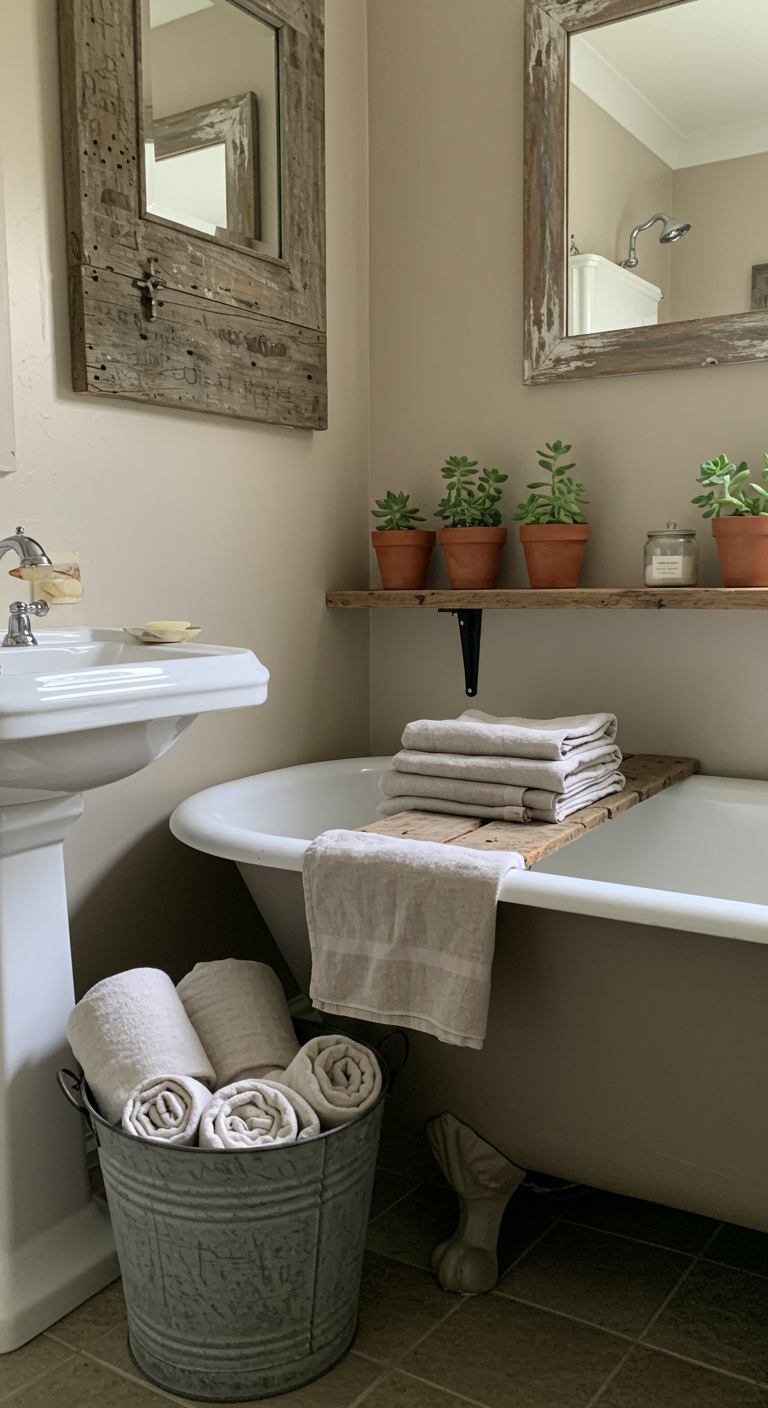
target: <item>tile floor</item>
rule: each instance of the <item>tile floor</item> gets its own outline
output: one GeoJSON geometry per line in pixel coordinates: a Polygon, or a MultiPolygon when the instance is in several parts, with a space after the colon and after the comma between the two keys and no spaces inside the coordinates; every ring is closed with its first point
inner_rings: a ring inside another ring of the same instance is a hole
{"type": "MultiPolygon", "coordinates": [[[[286,1408],[585,1408],[768,1408],[768,1236],[637,1200],[597,1193],[579,1202],[556,1205],[520,1188],[506,1213],[500,1240],[502,1278],[490,1296],[463,1297],[442,1292],[428,1269],[432,1248],[455,1229],[455,1201],[422,1143],[387,1137],[383,1142],[370,1228],[358,1334],[351,1352],[330,1374],[303,1389],[261,1402],[286,1408]]],[[[20,1408],[159,1408],[159,1401],[189,1403],[149,1386],[129,1359],[121,1284],[117,1281],[31,1343],[0,1359],[0,1402],[20,1408]]]]}

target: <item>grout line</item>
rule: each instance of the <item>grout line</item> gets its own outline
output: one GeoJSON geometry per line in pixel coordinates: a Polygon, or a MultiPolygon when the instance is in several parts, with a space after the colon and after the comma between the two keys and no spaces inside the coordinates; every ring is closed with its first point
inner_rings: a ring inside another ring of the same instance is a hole
{"type": "Polygon", "coordinates": [[[190,1400],[178,1396],[154,1384],[144,1376],[137,1373],[133,1374],[117,1366],[99,1358],[89,1351],[78,1351],[79,1357],[90,1360],[111,1372],[129,1381],[139,1385],[148,1391],[171,1402],[182,1405],[186,1408],[190,1404],[190,1400]]]}
{"type": "Polygon", "coordinates": [[[665,1310],[699,1261],[703,1259],[704,1253],[710,1246],[725,1224],[720,1223],[697,1256],[693,1258],[690,1264],[677,1283],[650,1319],[638,1338],[638,1342],[644,1342],[644,1337],[665,1310]]]}
{"type": "Polygon", "coordinates": [[[768,1279],[768,1272],[762,1273],[727,1262],[718,1261],[711,1257],[706,1257],[702,1255],[700,1259],[705,1261],[709,1264],[723,1267],[723,1268],[736,1271],[742,1274],[756,1277],[763,1280],[768,1279]]]}
{"type": "Polygon", "coordinates": [[[519,1296],[499,1293],[500,1298],[527,1306],[587,1327],[596,1329],[612,1336],[633,1343],[637,1342],[636,1337],[624,1332],[608,1328],[603,1324],[579,1317],[569,1313],[519,1296]]]}
{"type": "Polygon", "coordinates": [[[369,1219],[368,1226],[370,1227],[386,1213],[390,1211],[397,1206],[413,1193],[423,1186],[423,1182],[415,1184],[415,1186],[407,1190],[373,1217],[369,1219]]]}
{"type": "Polygon", "coordinates": [[[356,1408],[363,1403],[370,1393],[377,1389],[387,1376],[389,1369],[385,1368],[374,1380],[374,1381],[363,1390],[361,1394],[356,1397],[347,1408],[356,1408]]]}
{"type": "MultiPolygon", "coordinates": [[[[592,1224],[568,1219],[567,1215],[563,1214],[560,1220],[565,1221],[571,1226],[584,1228],[591,1231],[629,1241],[637,1244],[649,1246],[681,1255],[689,1256],[698,1259],[703,1255],[703,1251],[687,1251],[665,1243],[655,1242],[645,1238],[635,1237],[630,1234],[622,1233],[610,1229],[598,1227],[592,1224]]],[[[721,1223],[715,1232],[703,1243],[703,1247],[709,1246],[714,1237],[724,1224],[721,1223]]]]}
{"type": "Polygon", "coordinates": [[[64,1359],[44,1370],[6,1394],[0,1396],[0,1403],[4,1403],[11,1402],[13,1398],[17,1396],[45,1378],[52,1375],[67,1364],[71,1358],[77,1357],[73,1351],[69,1357],[64,1359]]]}
{"type": "Polygon", "coordinates": [[[650,1352],[665,1355],[736,1380],[763,1389],[768,1388],[768,1382],[752,1378],[692,1357],[672,1350],[638,1341],[636,1347],[648,1349],[650,1352]]]}
{"type": "Polygon", "coordinates": [[[457,1400],[457,1403],[472,1405],[472,1408],[489,1408],[482,1401],[467,1397],[441,1384],[436,1383],[408,1370],[398,1368],[397,1372],[414,1381],[434,1389],[441,1393],[446,1394],[457,1400]]]}
{"type": "Polygon", "coordinates": [[[593,1405],[597,1404],[604,1392],[615,1378],[627,1362],[636,1347],[632,1344],[603,1382],[586,1406],[586,1408],[593,1408],[593,1405]]]}
{"type": "Polygon", "coordinates": [[[500,1283],[505,1279],[509,1272],[533,1250],[552,1229],[557,1224],[553,1222],[542,1231],[536,1237],[509,1265],[499,1276],[496,1285],[491,1288],[491,1293],[496,1295],[505,1296],[505,1293],[499,1290],[500,1283]]]}

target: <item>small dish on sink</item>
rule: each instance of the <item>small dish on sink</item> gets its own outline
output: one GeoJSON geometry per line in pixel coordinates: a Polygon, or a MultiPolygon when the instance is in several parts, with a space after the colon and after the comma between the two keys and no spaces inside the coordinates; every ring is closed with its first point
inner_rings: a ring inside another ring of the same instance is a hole
{"type": "Polygon", "coordinates": [[[165,629],[151,630],[146,627],[137,627],[123,628],[125,632],[143,643],[149,644],[168,643],[179,643],[193,640],[201,632],[201,627],[191,626],[185,629],[165,629]]]}

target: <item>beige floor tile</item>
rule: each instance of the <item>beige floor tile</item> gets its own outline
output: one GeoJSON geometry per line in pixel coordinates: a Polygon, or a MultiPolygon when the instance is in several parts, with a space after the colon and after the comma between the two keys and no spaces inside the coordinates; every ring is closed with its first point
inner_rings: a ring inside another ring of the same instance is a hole
{"type": "Polygon", "coordinates": [[[355,1348],[378,1359],[391,1363],[406,1352],[456,1305],[457,1297],[441,1290],[432,1273],[371,1252],[366,1254],[361,1290],[360,1315],[355,1348]]]}
{"type": "Polygon", "coordinates": [[[674,1250],[695,1254],[699,1253],[718,1228],[718,1222],[709,1218],[659,1204],[605,1192],[597,1191],[585,1199],[563,1207],[563,1220],[570,1222],[643,1240],[674,1250]]]}
{"type": "MultiPolygon", "coordinates": [[[[357,1355],[353,1351],[329,1372],[313,1383],[289,1393],[266,1399],[252,1400],[262,1408],[269,1408],[274,1405],[278,1408],[346,1408],[381,1374],[381,1368],[369,1360],[357,1355]]],[[[128,1348],[126,1327],[118,1327],[104,1336],[88,1350],[88,1356],[131,1375],[139,1382],[144,1383],[143,1376],[131,1357],[128,1348]]],[[[179,1394],[177,1401],[193,1403],[179,1394]]],[[[250,1408],[245,1402],[240,1408],[250,1408]]]]}
{"type": "Polygon", "coordinates": [[[106,1332],[127,1319],[121,1279],[118,1279],[52,1326],[47,1333],[56,1340],[76,1350],[87,1347],[106,1332]]]}
{"type": "Polygon", "coordinates": [[[768,1408],[768,1391],[716,1372],[658,1352],[638,1348],[634,1350],[599,1400],[599,1408],[768,1408]]]}
{"type": "Polygon", "coordinates": [[[438,1169],[425,1130],[409,1128],[397,1118],[389,1119],[386,1112],[381,1133],[378,1162],[391,1171],[420,1179],[430,1178],[438,1169]]]}
{"type": "Polygon", "coordinates": [[[706,1259],[711,1260],[768,1277],[768,1234],[726,1223],[706,1251],[706,1259]]]}
{"type": "Polygon", "coordinates": [[[400,1371],[393,1370],[378,1384],[374,1386],[361,1402],[360,1408],[460,1408],[469,1401],[444,1390],[428,1384],[400,1371]]]}
{"type": "Polygon", "coordinates": [[[401,1363],[400,1369],[492,1408],[584,1408],[626,1352],[627,1340],[564,1318],[492,1295],[466,1299],[457,1312],[431,1332],[401,1363]]]}
{"type": "Polygon", "coordinates": [[[644,1337],[647,1342],[764,1383],[768,1383],[768,1281],[760,1277],[702,1260],[695,1267],[662,1314],[644,1337]]]}
{"type": "Polygon", "coordinates": [[[71,1356],[71,1351],[45,1335],[40,1335],[14,1351],[0,1355],[0,1402],[13,1392],[49,1371],[71,1356]]]}
{"type": "Polygon", "coordinates": [[[147,1386],[125,1378],[91,1359],[77,1354],[69,1358],[65,1363],[21,1390],[6,1401],[10,1408],[158,1408],[162,1399],[147,1386]]]}
{"type": "Polygon", "coordinates": [[[454,1192],[447,1187],[432,1183],[423,1183],[405,1198],[378,1217],[369,1228],[367,1243],[370,1250],[378,1251],[425,1269],[430,1269],[432,1254],[437,1244],[453,1235],[458,1221],[458,1201],[454,1192]]]}
{"type": "Polygon", "coordinates": [[[418,1186],[419,1180],[396,1173],[385,1167],[379,1166],[376,1170],[370,1213],[371,1220],[379,1215],[418,1186]]]}
{"type": "Polygon", "coordinates": [[[640,1334],[690,1264],[690,1259],[682,1254],[604,1234],[559,1221],[512,1269],[499,1283],[498,1292],[589,1321],[604,1328],[633,1336],[640,1334]]]}

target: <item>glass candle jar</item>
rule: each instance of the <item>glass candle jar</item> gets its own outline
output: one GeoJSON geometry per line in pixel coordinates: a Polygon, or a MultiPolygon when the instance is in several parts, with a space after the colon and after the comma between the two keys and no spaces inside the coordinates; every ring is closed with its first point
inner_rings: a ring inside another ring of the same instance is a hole
{"type": "Polygon", "coordinates": [[[674,521],[669,521],[665,530],[655,530],[648,533],[644,551],[644,578],[646,586],[690,587],[698,585],[698,547],[695,530],[680,530],[674,521]]]}

